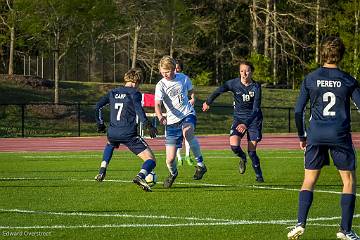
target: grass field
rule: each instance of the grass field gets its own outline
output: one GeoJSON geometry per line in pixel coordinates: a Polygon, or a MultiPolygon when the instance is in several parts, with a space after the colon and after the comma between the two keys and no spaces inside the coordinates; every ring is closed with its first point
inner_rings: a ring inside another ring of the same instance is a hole
{"type": "MultiPolygon", "coordinates": [[[[99,183],[92,180],[97,173],[102,152],[0,153],[1,172],[0,185],[0,239],[147,239],[151,240],[186,239],[206,240],[219,239],[269,239],[273,240],[286,239],[287,227],[293,225],[296,219],[298,191],[303,177],[303,163],[301,151],[258,150],[262,161],[265,183],[259,184],[254,181],[255,177],[250,165],[244,175],[240,175],[237,170],[238,160],[228,151],[205,151],[204,156],[209,170],[202,181],[192,181],[193,167],[183,165],[177,180],[171,189],[163,189],[161,182],[167,175],[164,159],[164,152],[155,152],[159,162],[156,171],[160,180],[151,193],[144,192],[136,186],[131,181],[140,168],[141,161],[128,152],[115,152],[105,182],[99,183]]],[[[305,235],[302,239],[335,239],[340,213],[339,203],[341,187],[339,177],[334,167],[329,167],[324,169],[318,184],[305,235]]],[[[354,219],[354,229],[359,231],[359,214],[354,219]]]]}

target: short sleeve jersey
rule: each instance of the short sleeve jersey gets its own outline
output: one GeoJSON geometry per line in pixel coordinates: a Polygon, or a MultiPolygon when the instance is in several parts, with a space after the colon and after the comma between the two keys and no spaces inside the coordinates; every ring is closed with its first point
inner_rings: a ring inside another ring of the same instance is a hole
{"type": "Polygon", "coordinates": [[[307,75],[302,83],[299,97],[296,104],[295,111],[295,118],[298,131],[299,137],[307,137],[308,144],[321,145],[336,145],[348,142],[351,129],[350,124],[351,120],[350,115],[350,97],[358,107],[360,103],[360,91],[358,82],[348,74],[336,68],[329,68],[321,67],[307,75]],[[304,110],[309,99],[310,101],[311,114],[307,133],[305,130],[304,110]]]}
{"type": "Polygon", "coordinates": [[[257,82],[253,81],[247,86],[242,83],[239,78],[235,78],[227,81],[210,95],[208,99],[206,100],[207,104],[210,104],[221,94],[229,91],[233,93],[234,101],[234,118],[239,120],[243,122],[248,126],[255,120],[262,120],[261,103],[261,86],[257,82]]]}
{"type": "Polygon", "coordinates": [[[191,114],[195,115],[195,111],[193,107],[189,102],[188,95],[188,91],[192,90],[192,85],[191,81],[188,76],[182,73],[176,73],[173,80],[167,80],[163,78],[157,83],[155,90],[155,100],[162,101],[166,109],[167,119],[167,123],[168,125],[176,123],[180,121],[187,116],[191,114]]]}
{"type": "Polygon", "coordinates": [[[141,105],[142,96],[140,92],[136,88],[128,87],[119,87],[108,92],[108,94],[104,96],[100,99],[96,105],[96,120],[98,124],[103,123],[103,119],[102,108],[106,105],[110,104],[110,121],[109,125],[108,134],[111,138],[118,139],[122,139],[131,136],[137,135],[137,126],[136,117],[138,116],[141,122],[145,123],[147,119],[146,115],[141,105]]]}

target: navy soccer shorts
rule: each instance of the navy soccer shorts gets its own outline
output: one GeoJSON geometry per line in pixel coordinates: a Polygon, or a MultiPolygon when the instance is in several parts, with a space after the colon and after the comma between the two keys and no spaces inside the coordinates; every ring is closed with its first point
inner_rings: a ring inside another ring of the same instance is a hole
{"type": "Polygon", "coordinates": [[[191,114],[182,119],[180,122],[173,124],[167,125],[166,128],[166,145],[176,145],[177,148],[182,148],[183,136],[182,131],[184,127],[188,124],[192,124],[195,129],[197,119],[196,116],[191,114]]]}
{"type": "Polygon", "coordinates": [[[334,164],[338,170],[346,170],[351,171],[356,169],[356,155],[353,146],[352,141],[348,144],[334,146],[326,145],[306,145],[305,157],[304,162],[305,160],[305,169],[314,170],[319,170],[324,166],[330,164],[330,160],[329,153],[330,152],[331,157],[333,160],[334,164]]]}
{"type": "Polygon", "coordinates": [[[148,145],[142,137],[138,136],[135,136],[133,137],[121,140],[113,140],[110,138],[108,139],[110,143],[110,144],[116,148],[118,148],[120,144],[122,144],[124,145],[131,151],[135,154],[137,155],[142,152],[148,148],[148,145]]]}
{"type": "Polygon", "coordinates": [[[242,138],[245,134],[246,132],[247,136],[247,140],[249,141],[253,141],[260,142],[262,138],[262,120],[256,120],[251,123],[248,127],[247,131],[243,132],[245,133],[240,133],[240,132],[236,130],[236,128],[239,124],[244,123],[243,121],[236,119],[234,119],[230,130],[230,136],[236,135],[241,137],[242,138]]]}

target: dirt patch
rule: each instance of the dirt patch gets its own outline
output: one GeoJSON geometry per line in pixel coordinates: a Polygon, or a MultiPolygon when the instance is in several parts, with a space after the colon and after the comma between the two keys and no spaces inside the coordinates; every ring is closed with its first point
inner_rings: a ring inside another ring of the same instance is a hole
{"type": "Polygon", "coordinates": [[[37,76],[27,75],[19,75],[13,74],[15,75],[0,74],[0,81],[1,81],[9,83],[15,83],[16,85],[25,86],[29,86],[35,89],[46,89],[53,88],[54,86],[54,82],[37,76]]]}

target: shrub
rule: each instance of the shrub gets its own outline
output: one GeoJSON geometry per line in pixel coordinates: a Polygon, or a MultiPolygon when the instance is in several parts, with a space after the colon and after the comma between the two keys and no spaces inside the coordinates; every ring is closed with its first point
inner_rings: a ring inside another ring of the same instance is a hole
{"type": "Polygon", "coordinates": [[[192,79],[193,86],[194,85],[199,86],[209,86],[211,84],[212,74],[211,72],[207,71],[202,71],[200,74],[196,75],[196,77],[192,79]]]}

